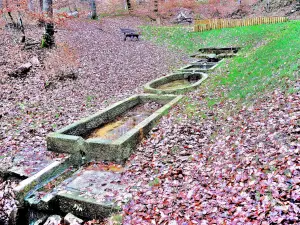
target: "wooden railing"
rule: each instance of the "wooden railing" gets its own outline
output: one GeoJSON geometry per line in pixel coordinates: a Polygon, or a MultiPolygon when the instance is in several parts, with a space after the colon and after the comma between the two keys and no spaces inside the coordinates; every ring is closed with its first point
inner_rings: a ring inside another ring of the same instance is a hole
{"type": "Polygon", "coordinates": [[[289,18],[285,17],[261,17],[257,18],[237,19],[217,19],[199,20],[195,20],[194,31],[197,32],[201,32],[209,30],[226,28],[237,27],[246,26],[250,26],[264,24],[269,24],[287,22],[289,18]]]}

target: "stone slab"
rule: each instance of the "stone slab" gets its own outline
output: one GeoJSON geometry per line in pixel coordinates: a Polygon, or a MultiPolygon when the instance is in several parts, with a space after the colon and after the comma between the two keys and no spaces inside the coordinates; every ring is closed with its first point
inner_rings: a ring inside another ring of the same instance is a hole
{"type": "Polygon", "coordinates": [[[42,149],[33,149],[29,148],[17,152],[13,151],[1,156],[0,165],[0,176],[7,177],[15,177],[25,179],[32,176],[51,164],[52,163],[66,156],[63,154],[53,153],[46,151],[42,149]]]}
{"type": "Polygon", "coordinates": [[[104,218],[108,216],[112,213],[120,211],[120,206],[130,200],[131,196],[126,191],[127,186],[121,183],[121,172],[99,170],[99,168],[92,166],[88,168],[78,172],[70,179],[68,183],[57,188],[61,189],[57,194],[56,198],[58,199],[60,211],[65,212],[70,212],[78,217],[89,218],[104,218]]]}
{"type": "Polygon", "coordinates": [[[57,184],[45,194],[45,187],[50,186],[47,183],[26,199],[27,204],[33,209],[39,211],[45,211],[62,214],[70,213],[81,218],[91,219],[108,217],[112,213],[120,211],[120,206],[131,199],[131,195],[126,192],[127,186],[123,182],[122,184],[121,175],[124,168],[122,166],[113,164],[108,165],[107,164],[93,163],[80,169],[69,177],[65,177],[59,184],[57,184]],[[38,199],[40,195],[44,196],[38,199]]]}

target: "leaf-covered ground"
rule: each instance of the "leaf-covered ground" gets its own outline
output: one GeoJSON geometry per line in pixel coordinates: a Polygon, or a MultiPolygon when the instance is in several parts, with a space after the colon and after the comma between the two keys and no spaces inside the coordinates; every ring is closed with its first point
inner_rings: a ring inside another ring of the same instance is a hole
{"type": "Polygon", "coordinates": [[[144,27],[147,37],[158,43],[163,43],[174,49],[182,49],[190,53],[201,47],[216,46],[220,47],[239,46],[243,47],[239,56],[223,62],[221,67],[209,74],[209,78],[198,91],[192,93],[165,117],[147,140],[141,144],[136,155],[132,159],[123,180],[131,184],[130,192],[134,198],[124,207],[123,224],[170,224],[174,225],[207,224],[300,224],[300,167],[299,163],[300,139],[300,83],[299,72],[300,48],[298,35],[300,27],[298,20],[290,23],[218,30],[201,33],[188,33],[185,28],[155,27],[144,27]]]}
{"type": "Polygon", "coordinates": [[[300,204],[300,141],[300,94],[285,95],[276,90],[263,100],[258,100],[250,107],[245,107],[231,114],[224,114],[233,103],[229,102],[217,105],[212,108],[205,107],[205,94],[195,93],[189,95],[189,100],[172,110],[169,116],[165,117],[151,135],[139,148],[136,155],[131,159],[129,168],[125,174],[126,181],[131,183],[130,191],[133,195],[133,199],[124,208],[124,224],[250,224],[300,224],[300,204]],[[197,102],[191,114],[181,114],[187,109],[181,108],[193,103],[197,102]]]}

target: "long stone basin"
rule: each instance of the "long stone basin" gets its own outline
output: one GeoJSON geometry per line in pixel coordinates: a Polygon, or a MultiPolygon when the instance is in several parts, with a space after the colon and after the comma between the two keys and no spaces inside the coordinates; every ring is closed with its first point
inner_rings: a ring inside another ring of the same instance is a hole
{"type": "Polygon", "coordinates": [[[199,87],[203,81],[207,79],[208,75],[204,73],[200,72],[199,73],[185,72],[180,72],[176,73],[173,73],[169,75],[159,78],[148,83],[144,86],[144,91],[149,93],[162,94],[178,94],[187,92],[195,89],[199,87]]]}
{"type": "Polygon", "coordinates": [[[190,56],[192,57],[199,58],[214,59],[219,59],[229,58],[237,56],[238,51],[242,48],[236,47],[230,47],[226,48],[202,48],[198,50],[198,52],[190,56]]]}
{"type": "Polygon", "coordinates": [[[202,48],[198,50],[198,52],[211,54],[215,54],[219,55],[217,54],[228,53],[236,53],[242,48],[238,47],[226,47],[222,48],[202,48]]]}
{"type": "Polygon", "coordinates": [[[128,159],[135,147],[145,136],[162,116],[178,101],[182,98],[182,96],[170,95],[158,95],[145,94],[141,95],[136,95],[115,104],[89,117],[82,119],[47,136],[47,149],[51,151],[76,155],[83,160],[88,161],[91,159],[106,161],[112,161],[122,163],[128,159]],[[148,110],[142,111],[143,107],[152,107],[154,104],[155,111],[148,110]]]}

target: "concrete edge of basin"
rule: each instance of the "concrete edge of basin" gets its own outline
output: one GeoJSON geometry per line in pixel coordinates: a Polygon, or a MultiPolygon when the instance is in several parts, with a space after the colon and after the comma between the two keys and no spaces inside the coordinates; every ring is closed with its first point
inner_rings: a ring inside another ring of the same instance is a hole
{"type": "Polygon", "coordinates": [[[156,79],[152,81],[145,84],[143,88],[144,92],[148,93],[161,94],[181,94],[197,89],[208,77],[208,75],[207,74],[203,72],[195,73],[187,71],[187,72],[180,71],[176,73],[175,73],[162,77],[156,79]],[[155,84],[160,82],[164,84],[171,80],[172,82],[172,78],[175,76],[179,76],[182,79],[184,79],[186,74],[191,74],[191,75],[195,74],[199,74],[201,75],[201,79],[195,83],[189,86],[182,88],[166,90],[160,90],[155,88],[155,84]],[[153,86],[154,84],[154,88],[153,86]]]}
{"type": "Polygon", "coordinates": [[[237,52],[242,49],[240,48],[242,47],[218,47],[220,48],[216,47],[210,47],[212,48],[207,47],[209,48],[202,48],[198,49],[198,52],[207,53],[209,53],[217,51],[225,52],[226,51],[232,51],[236,53],[237,52]]]}
{"type": "Polygon", "coordinates": [[[58,159],[40,171],[34,175],[20,182],[13,190],[16,195],[17,200],[22,204],[24,203],[25,196],[40,183],[41,183],[49,177],[49,176],[56,175],[57,170],[62,167],[66,167],[69,166],[70,162],[70,155],[66,157],[61,159],[58,159]]]}
{"type": "Polygon", "coordinates": [[[115,213],[120,211],[122,209],[116,204],[107,204],[104,202],[98,202],[95,200],[96,199],[83,197],[78,194],[64,192],[60,192],[56,195],[55,199],[56,198],[58,202],[59,211],[63,212],[64,213],[69,213],[69,212],[79,217],[81,217],[91,219],[102,219],[108,217],[110,214],[115,213]]]}
{"type": "Polygon", "coordinates": [[[47,136],[47,147],[49,151],[64,153],[75,154],[83,153],[86,156],[91,159],[112,161],[120,163],[124,162],[130,155],[142,137],[148,133],[160,117],[162,117],[164,112],[173,106],[176,102],[180,100],[182,96],[170,95],[138,94],[140,95],[135,95],[117,103],[89,117],[82,119],[77,122],[48,135],[47,136]],[[109,120],[106,120],[106,123],[113,120],[115,115],[117,116],[121,113],[114,113],[114,111],[119,111],[121,106],[121,112],[126,111],[126,107],[130,107],[138,102],[146,101],[147,100],[152,100],[162,102],[164,105],[159,109],[124,135],[116,140],[112,141],[105,140],[98,138],[86,140],[79,136],[75,135],[64,134],[69,128],[73,129],[77,129],[78,125],[82,127],[79,129],[87,129],[85,123],[94,121],[92,120],[101,118],[101,115],[106,115],[108,112],[113,115],[109,120]]]}

